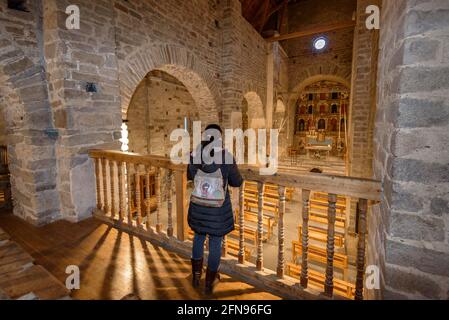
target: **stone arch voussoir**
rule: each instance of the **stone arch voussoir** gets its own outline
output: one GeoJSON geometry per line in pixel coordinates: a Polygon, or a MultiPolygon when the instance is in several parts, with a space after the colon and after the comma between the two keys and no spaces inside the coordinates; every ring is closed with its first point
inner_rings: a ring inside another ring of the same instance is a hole
{"type": "Polygon", "coordinates": [[[200,113],[200,117],[203,122],[218,122],[218,115],[217,102],[219,95],[219,90],[216,84],[214,77],[204,64],[190,51],[180,46],[166,45],[161,44],[159,45],[147,45],[143,47],[135,53],[127,58],[123,65],[120,65],[120,75],[122,102],[122,117],[126,118],[129,105],[135,90],[139,84],[150,71],[155,70],[160,70],[166,72],[181,81],[192,96],[197,106],[200,113]]]}

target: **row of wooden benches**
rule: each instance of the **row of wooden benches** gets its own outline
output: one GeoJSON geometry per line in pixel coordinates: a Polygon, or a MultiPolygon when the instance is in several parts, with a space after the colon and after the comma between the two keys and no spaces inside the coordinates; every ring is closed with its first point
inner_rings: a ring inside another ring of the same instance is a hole
{"type": "MultiPolygon", "coordinates": [[[[355,285],[344,280],[333,278],[334,293],[349,299],[354,299],[355,295],[355,285]]],[[[324,290],[325,274],[319,272],[315,270],[308,268],[308,286],[320,290],[324,290]]],[[[286,274],[291,277],[296,279],[300,279],[301,270],[301,266],[294,263],[286,263],[286,274]]]]}
{"type": "MultiPolygon", "coordinates": [[[[325,265],[327,262],[327,250],[324,248],[308,244],[307,249],[307,254],[308,260],[317,262],[325,265]]],[[[347,277],[348,263],[348,258],[346,255],[338,253],[334,253],[334,257],[333,262],[334,267],[341,270],[344,279],[348,278],[347,277]]],[[[298,257],[301,257],[303,252],[303,247],[301,243],[297,241],[293,240],[292,243],[292,263],[298,263],[298,257]]]]}

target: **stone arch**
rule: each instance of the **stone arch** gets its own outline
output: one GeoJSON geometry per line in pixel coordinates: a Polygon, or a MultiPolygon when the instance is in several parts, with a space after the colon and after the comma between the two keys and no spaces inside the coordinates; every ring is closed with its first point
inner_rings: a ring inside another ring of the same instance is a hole
{"type": "Polygon", "coordinates": [[[291,79],[290,83],[294,85],[290,87],[292,92],[296,91],[300,85],[309,81],[316,82],[322,80],[330,80],[343,83],[350,87],[351,77],[351,70],[343,69],[337,64],[333,63],[326,63],[326,65],[311,65],[303,69],[302,72],[298,73],[294,79],[291,79]]]}
{"type": "Polygon", "coordinates": [[[127,122],[129,137],[129,150],[132,152],[165,156],[169,156],[169,150],[173,145],[170,139],[170,133],[174,130],[183,127],[186,123],[190,133],[192,133],[192,126],[194,121],[202,121],[203,126],[207,125],[205,114],[201,117],[198,106],[194,100],[192,95],[181,81],[169,74],[160,70],[151,70],[136,88],[127,110],[126,118],[127,122]]]}
{"type": "Polygon", "coordinates": [[[126,118],[127,112],[131,99],[136,88],[149,72],[153,70],[158,70],[163,71],[178,79],[188,89],[200,111],[204,116],[204,122],[218,122],[218,118],[217,100],[219,96],[217,87],[214,78],[205,65],[192,53],[183,47],[168,45],[147,45],[128,57],[123,62],[119,62],[119,74],[121,95],[122,97],[121,106],[123,118],[126,118]]]}
{"type": "Polygon", "coordinates": [[[282,113],[286,112],[286,107],[283,100],[280,98],[278,98],[276,104],[275,113],[282,113]]]}
{"type": "Polygon", "coordinates": [[[244,102],[246,102],[248,107],[247,110],[247,114],[249,123],[248,124],[250,128],[256,129],[261,128],[265,128],[266,122],[264,108],[262,101],[259,95],[256,92],[252,91],[248,92],[244,95],[244,102]]]}

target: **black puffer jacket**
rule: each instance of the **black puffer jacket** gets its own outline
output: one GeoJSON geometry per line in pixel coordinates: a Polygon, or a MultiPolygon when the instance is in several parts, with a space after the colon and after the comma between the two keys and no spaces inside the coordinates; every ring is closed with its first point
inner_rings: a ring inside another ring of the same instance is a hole
{"type": "MultiPolygon", "coordinates": [[[[218,208],[206,207],[195,204],[190,202],[188,213],[188,224],[193,231],[199,234],[206,234],[216,236],[223,236],[234,230],[234,219],[231,201],[230,200],[229,190],[227,188],[226,193],[226,197],[222,207],[218,208]]],[[[234,159],[232,164],[193,164],[192,156],[188,168],[187,176],[189,180],[193,180],[199,168],[204,172],[209,173],[214,172],[220,168],[225,182],[232,187],[240,187],[243,181],[234,159]]],[[[223,159],[225,159],[226,150],[223,150],[223,159]]]]}

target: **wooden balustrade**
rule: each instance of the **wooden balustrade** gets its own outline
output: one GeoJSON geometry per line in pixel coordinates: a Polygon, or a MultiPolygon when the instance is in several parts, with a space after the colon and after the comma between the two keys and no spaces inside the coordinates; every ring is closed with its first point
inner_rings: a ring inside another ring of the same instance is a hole
{"type": "MultiPolygon", "coordinates": [[[[318,283],[325,296],[332,297],[334,293],[340,295],[344,287],[351,292],[344,296],[363,300],[363,286],[366,246],[366,221],[370,202],[380,201],[381,182],[372,180],[322,174],[281,172],[271,176],[259,175],[258,168],[241,165],[240,170],[245,181],[252,181],[252,185],[257,185],[257,212],[245,216],[245,188],[242,184],[239,190],[238,216],[236,215],[236,230],[223,243],[223,255],[228,259],[238,259],[239,264],[248,264],[253,266],[254,270],[264,271],[263,257],[264,223],[267,219],[264,206],[264,185],[270,185],[270,197],[278,198],[278,213],[277,222],[278,250],[276,272],[278,278],[294,279],[286,276],[290,275],[299,280],[300,287],[306,289],[312,284],[318,283]],[[339,196],[359,199],[359,228],[357,252],[357,273],[355,286],[334,277],[334,259],[339,258],[341,254],[334,253],[336,236],[335,231],[339,196]],[[312,191],[324,193],[328,195],[327,204],[325,197],[322,205],[327,207],[327,235],[325,228],[319,238],[320,242],[326,242],[326,248],[319,252],[320,258],[325,265],[325,273],[318,276],[315,270],[310,269],[309,261],[317,255],[309,241],[317,239],[309,235],[310,196],[312,191]],[[302,217],[302,223],[298,245],[301,249],[297,256],[302,259],[300,265],[285,262],[285,236],[286,190],[289,190],[288,199],[292,199],[292,189],[301,190],[302,207],[297,211],[302,217]],[[252,231],[255,249],[254,265],[249,262],[250,252],[244,241],[249,239],[252,231]],[[245,219],[255,220],[256,228],[250,228],[245,225],[245,219]],[[278,196],[273,191],[273,185],[278,187],[278,196]]],[[[158,156],[144,156],[136,154],[113,151],[91,150],[90,155],[95,161],[95,170],[97,186],[97,215],[109,217],[154,236],[164,234],[162,218],[167,213],[166,237],[182,242],[188,239],[187,224],[187,186],[186,165],[173,164],[169,159],[158,156]],[[151,206],[150,177],[153,173],[155,178],[156,211],[152,212],[151,206]],[[176,239],[174,237],[173,205],[176,205],[176,239]],[[163,211],[162,192],[167,206],[163,211]],[[155,223],[154,230],[151,220],[153,214],[155,223]],[[141,183],[146,184],[141,190],[141,183]],[[141,211],[143,202],[145,210],[141,211]],[[162,184],[161,177],[165,179],[162,184]]]]}
{"type": "Polygon", "coordinates": [[[176,183],[177,238],[183,242],[186,238],[186,198],[187,194],[186,173],[186,165],[173,165],[170,160],[163,157],[153,156],[143,156],[131,153],[124,153],[116,151],[91,150],[90,155],[95,161],[96,168],[97,196],[97,208],[104,215],[116,220],[149,232],[161,233],[163,229],[162,218],[162,191],[166,192],[167,210],[167,225],[166,234],[170,237],[174,237],[173,214],[173,202],[172,193],[174,176],[176,183]],[[155,196],[156,210],[152,212],[151,180],[154,175],[155,183],[154,192],[155,196]],[[166,184],[161,183],[162,175],[162,170],[166,170],[166,184]],[[153,231],[152,218],[153,214],[155,223],[153,231]]]}

